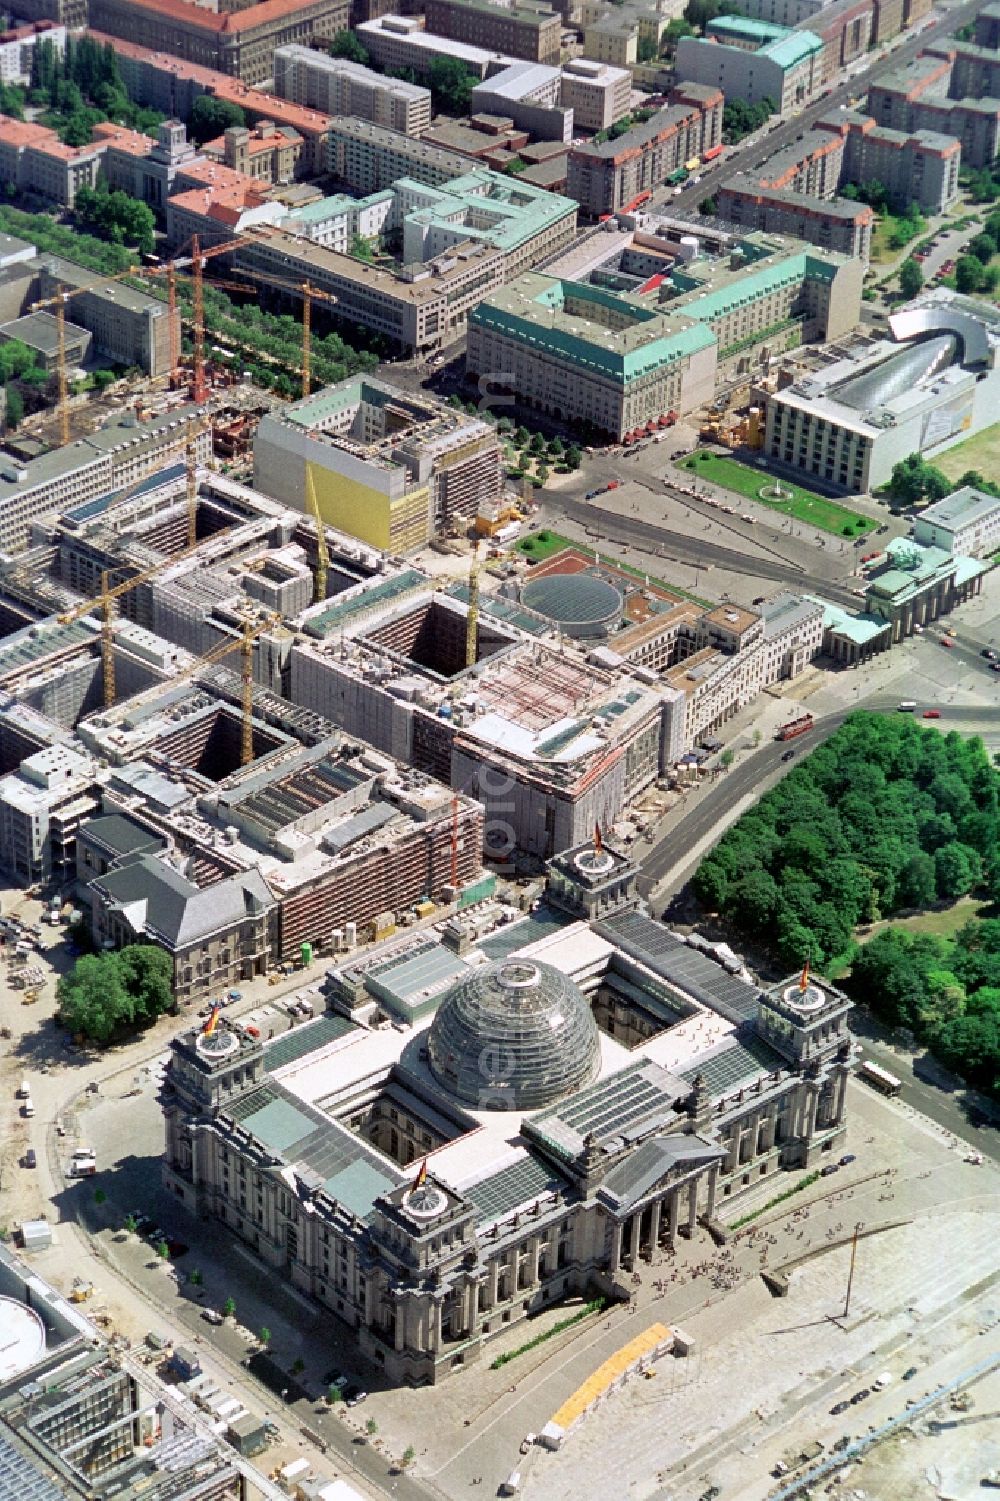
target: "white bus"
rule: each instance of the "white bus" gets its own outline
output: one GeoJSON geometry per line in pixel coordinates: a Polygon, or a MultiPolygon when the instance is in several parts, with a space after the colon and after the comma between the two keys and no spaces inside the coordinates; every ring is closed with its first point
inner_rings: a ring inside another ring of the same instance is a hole
{"type": "Polygon", "coordinates": [[[888,1096],[894,1096],[898,1094],[902,1086],[902,1081],[884,1068],[870,1060],[863,1060],[858,1069],[858,1077],[888,1096]]]}
{"type": "Polygon", "coordinates": [[[908,712],[913,713],[916,709],[916,701],[910,700],[904,700],[899,703],[898,708],[898,712],[908,712]]]}

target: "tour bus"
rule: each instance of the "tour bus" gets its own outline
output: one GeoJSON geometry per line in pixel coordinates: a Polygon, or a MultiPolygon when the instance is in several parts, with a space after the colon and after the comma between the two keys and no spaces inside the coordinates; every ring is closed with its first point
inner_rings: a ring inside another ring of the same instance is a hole
{"type": "Polygon", "coordinates": [[[858,1069],[858,1077],[888,1096],[897,1096],[902,1086],[901,1081],[888,1071],[879,1065],[869,1060],[863,1060],[858,1069]]]}
{"type": "Polygon", "coordinates": [[[899,712],[914,712],[917,706],[915,700],[904,700],[899,703],[898,708],[899,712]]]}

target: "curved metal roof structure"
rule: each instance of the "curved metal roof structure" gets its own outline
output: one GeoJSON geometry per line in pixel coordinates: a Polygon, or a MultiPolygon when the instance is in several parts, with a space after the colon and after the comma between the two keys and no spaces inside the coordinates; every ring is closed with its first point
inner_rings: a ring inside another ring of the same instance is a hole
{"type": "Polygon", "coordinates": [[[832,393],[840,403],[860,411],[877,408],[893,398],[911,390],[922,381],[948,367],[958,358],[959,338],[954,332],[949,332],[928,338],[920,338],[861,373],[850,377],[833,387],[832,393]]]}
{"type": "Polygon", "coordinates": [[[888,322],[893,338],[902,344],[931,335],[954,335],[962,344],[961,362],[966,366],[989,366],[991,362],[990,346],[984,323],[954,305],[929,303],[908,308],[890,316],[888,322]]]}
{"type": "Polygon", "coordinates": [[[476,969],[456,985],[442,1003],[427,1036],[428,1061],[435,1077],[454,1097],[482,1110],[529,1110],[549,1104],[591,1080],[599,1070],[600,1034],[589,1003],[574,983],[552,965],[524,958],[508,959],[476,969]]]}

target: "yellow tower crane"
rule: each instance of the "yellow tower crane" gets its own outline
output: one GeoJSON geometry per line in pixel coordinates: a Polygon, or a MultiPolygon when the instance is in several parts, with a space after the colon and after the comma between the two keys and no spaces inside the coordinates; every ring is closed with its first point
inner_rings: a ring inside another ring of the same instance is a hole
{"type": "Polygon", "coordinates": [[[467,617],[466,646],[466,668],[474,666],[477,660],[478,644],[479,598],[479,567],[478,546],[474,550],[469,576],[469,599],[467,617]]]}
{"type": "Polygon", "coordinates": [[[306,496],[308,509],[314,520],[316,529],[317,561],[314,573],[314,603],[323,602],[327,596],[327,583],[329,568],[329,557],[324,524],[317,500],[311,464],[306,459],[306,496]]]}

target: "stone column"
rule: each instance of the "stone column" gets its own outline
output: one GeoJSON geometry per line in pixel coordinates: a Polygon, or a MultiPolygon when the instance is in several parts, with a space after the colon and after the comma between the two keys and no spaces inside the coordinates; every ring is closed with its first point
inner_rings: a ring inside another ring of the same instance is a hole
{"type": "Polygon", "coordinates": [[[489,1307],[491,1311],[496,1307],[498,1300],[498,1290],[499,1264],[496,1258],[489,1263],[489,1307]]]}
{"type": "Polygon", "coordinates": [[[614,1274],[620,1269],[623,1232],[623,1225],[615,1222],[612,1227],[611,1248],[609,1262],[609,1273],[614,1274]]]}
{"type": "Polygon", "coordinates": [[[396,1302],[395,1317],[394,1349],[398,1352],[403,1350],[405,1343],[405,1328],[407,1312],[407,1303],[400,1300],[396,1302]]]}
{"type": "Polygon", "coordinates": [[[671,1247],[674,1243],[677,1235],[679,1214],[679,1189],[675,1188],[669,1193],[667,1201],[668,1225],[668,1237],[671,1247]]]}
{"type": "Polygon", "coordinates": [[[631,1244],[631,1252],[634,1269],[639,1256],[641,1237],[641,1230],[642,1212],[641,1210],[632,1215],[631,1244]]]}
{"type": "Polygon", "coordinates": [[[532,1236],[529,1246],[529,1270],[530,1278],[529,1285],[534,1287],[539,1284],[540,1236],[532,1236]]]}
{"type": "Polygon", "coordinates": [[[655,1199],[651,1207],[650,1245],[653,1251],[658,1247],[661,1217],[661,1200],[655,1199]]]}
{"type": "Polygon", "coordinates": [[[839,1126],[843,1121],[846,1102],[846,1092],[848,1076],[848,1072],[845,1067],[840,1073],[838,1084],[837,1101],[835,1109],[835,1124],[839,1126]]]}
{"type": "Polygon", "coordinates": [[[719,1165],[716,1161],[710,1168],[708,1176],[708,1197],[706,1215],[709,1220],[714,1219],[719,1172],[719,1165]]]}
{"type": "Polygon", "coordinates": [[[440,1351],[442,1340],[442,1306],[441,1301],[434,1299],[431,1309],[430,1338],[430,1347],[432,1352],[436,1354],[440,1351]]]}
{"type": "Polygon", "coordinates": [[[693,1237],[697,1221],[697,1208],[698,1180],[694,1179],[688,1186],[688,1228],[689,1236],[693,1237]]]}

